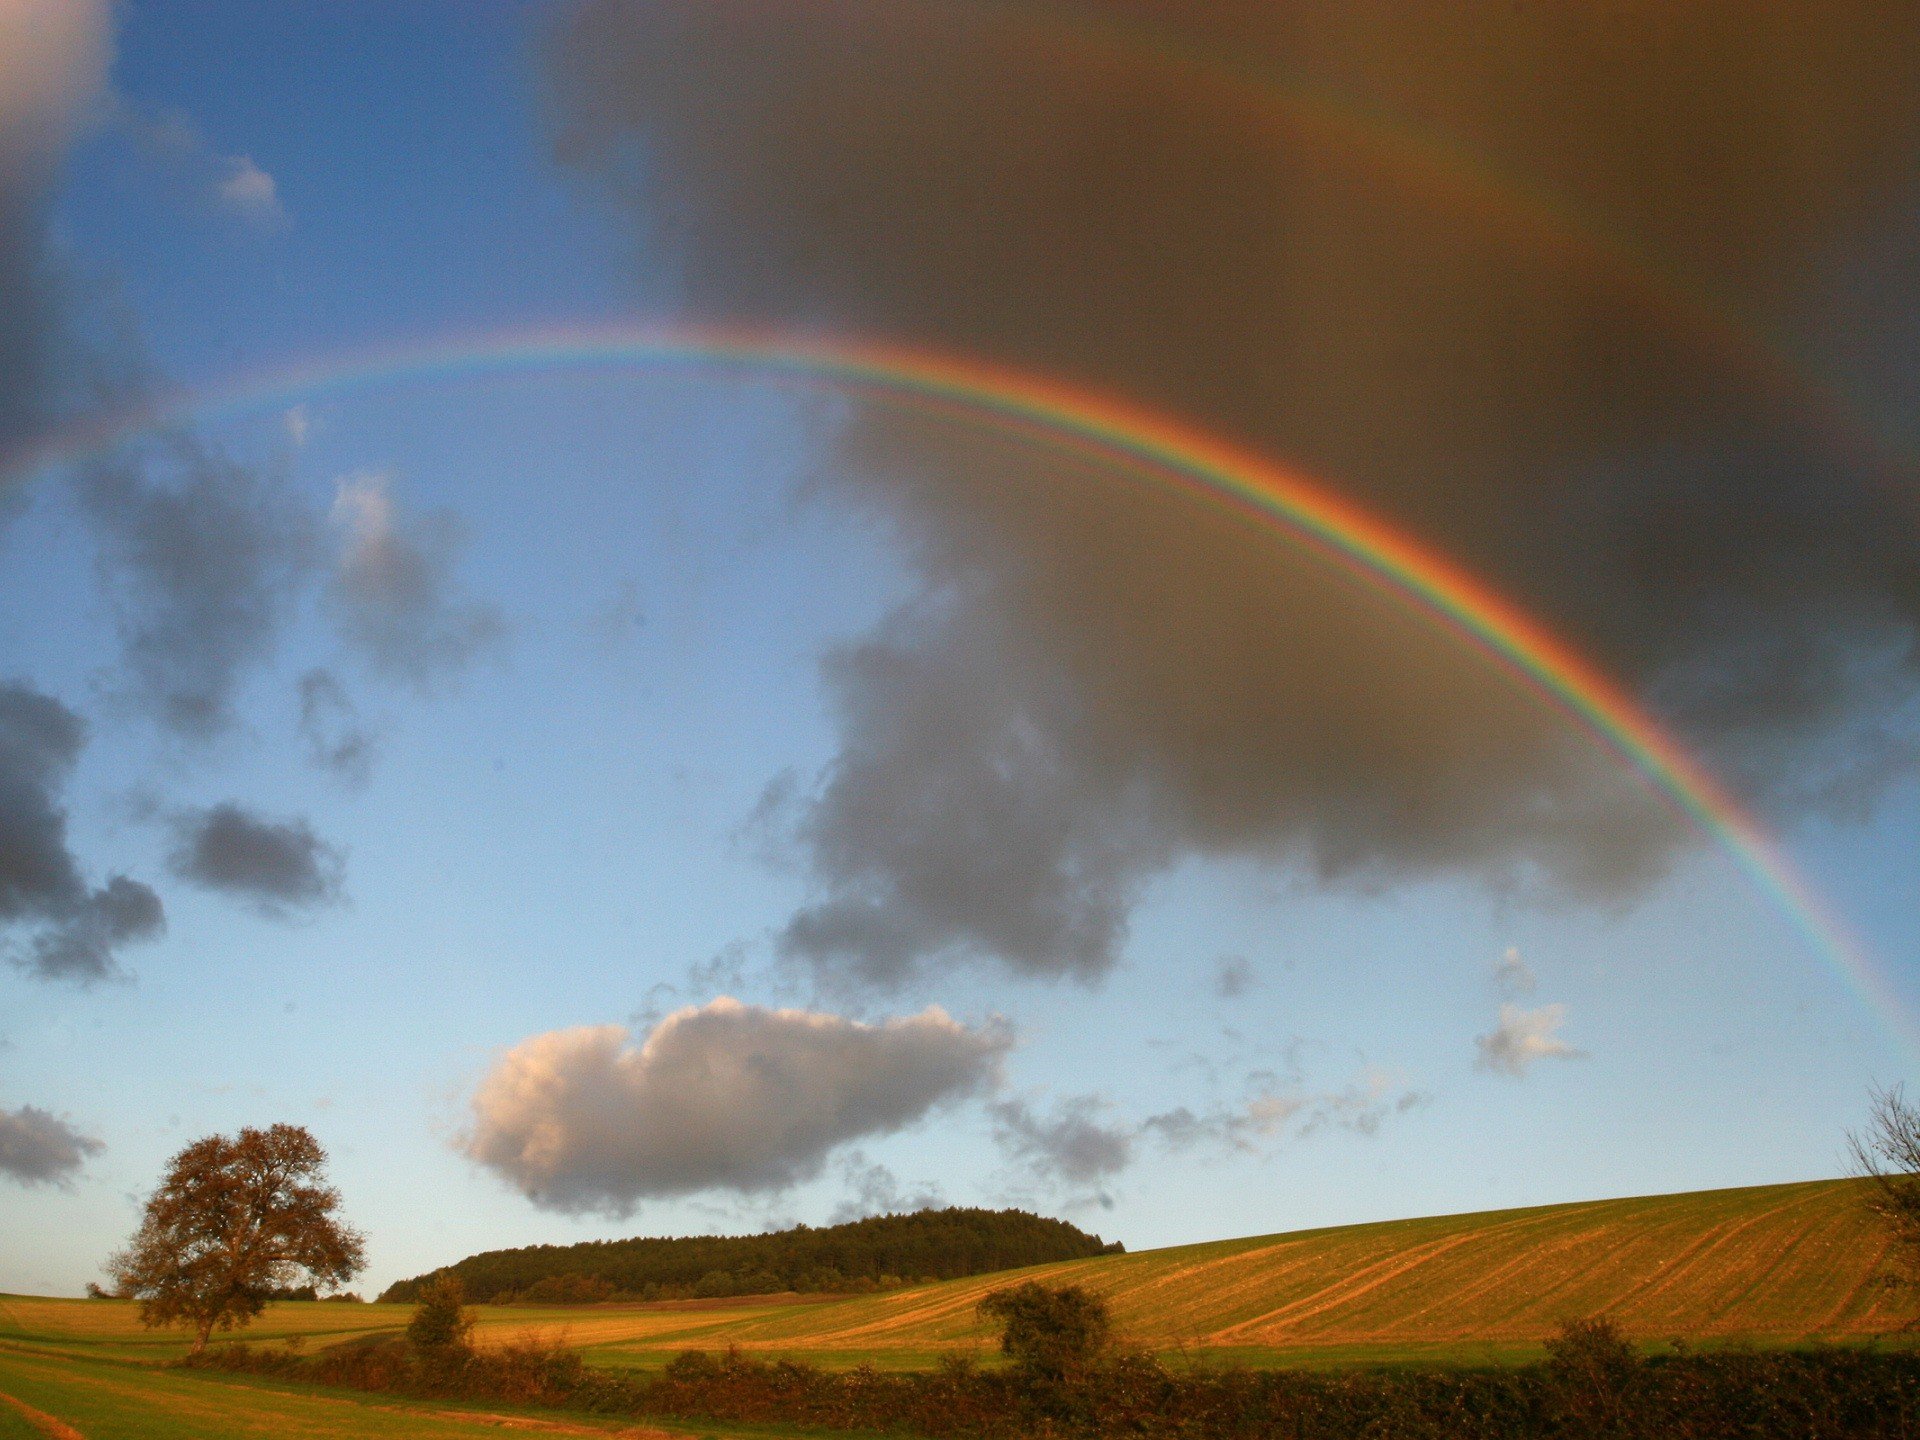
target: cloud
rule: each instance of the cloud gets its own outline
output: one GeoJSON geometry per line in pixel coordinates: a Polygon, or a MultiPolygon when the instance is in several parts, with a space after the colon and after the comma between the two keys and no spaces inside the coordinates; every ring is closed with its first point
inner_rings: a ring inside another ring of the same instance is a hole
{"type": "MultiPolygon", "coordinates": [[[[1920,685],[1920,541],[1906,493],[1845,452],[1773,383],[1636,287],[1632,265],[1587,266],[1581,244],[1542,237],[1540,196],[1758,332],[1788,338],[1807,327],[1836,248],[1906,210],[1920,132],[1920,18],[1798,0],[1766,13],[1633,0],[1596,26],[1586,7],[1351,5],[1277,8],[1257,0],[1152,9],[1172,42],[1129,46],[1143,7],[1111,0],[1059,17],[876,0],[806,6],[587,4],[576,5],[551,46],[563,156],[633,208],[650,264],[669,246],[691,313],[944,347],[1087,382],[1302,465],[1485,577],[1642,697],[1754,800],[1786,819],[1913,773],[1911,701],[1920,685]],[[1473,153],[1472,172],[1517,176],[1510,205],[1460,202],[1461,164],[1409,175],[1424,135],[1473,153]],[[1396,116],[1418,133],[1407,145],[1377,143],[1396,116]],[[1302,127],[1287,93],[1327,99],[1302,127]],[[1225,54],[1222,73],[1195,74],[1192,55],[1225,54]],[[1247,74],[1289,77],[1263,100],[1247,74]],[[1349,101],[1366,122],[1320,124],[1349,101]]],[[[815,892],[784,937],[788,953],[853,981],[900,980],[936,959],[983,959],[1026,975],[1097,977],[1122,953],[1130,910],[1151,879],[1187,855],[1247,857],[1353,887],[1435,875],[1608,901],[1643,891],[1694,838],[1581,737],[1408,613],[1240,520],[1092,466],[876,410],[839,435],[827,489],[893,524],[922,584],[909,606],[826,664],[839,753],[794,803],[790,837],[815,892]]]]}
{"type": "Polygon", "coordinates": [[[1495,964],[1493,975],[1495,986],[1502,995],[1512,998],[1533,994],[1537,983],[1536,977],[1517,947],[1509,947],[1495,964]]]}
{"type": "Polygon", "coordinates": [[[0,1109],[0,1176],[24,1185],[62,1185],[68,1183],[90,1156],[102,1152],[104,1146],[48,1112],[30,1105],[11,1111],[0,1109]]]}
{"type": "Polygon", "coordinates": [[[1227,956],[1217,962],[1213,977],[1213,988],[1218,998],[1230,1000],[1240,998],[1252,990],[1257,982],[1250,960],[1240,956],[1227,956]]]}
{"type": "Polygon", "coordinates": [[[1018,1098],[995,1103],[988,1107],[994,1122],[996,1139],[1011,1157],[1042,1179],[1074,1187],[1101,1187],[1132,1164],[1138,1131],[1100,1118],[1106,1105],[1095,1096],[1075,1096],[1057,1102],[1044,1116],[1018,1098]]]}
{"type": "Polygon", "coordinates": [[[219,200],[225,207],[257,224],[277,225],[286,223],[286,215],[280,204],[275,180],[247,155],[227,157],[224,164],[225,173],[216,190],[219,200]]]}
{"type": "Polygon", "coordinates": [[[388,476],[362,472],[342,479],[337,489],[332,518],[344,541],[329,595],[342,633],[380,673],[426,688],[465,669],[476,656],[504,638],[505,623],[494,606],[462,596],[453,572],[462,541],[452,513],[440,510],[409,518],[392,499],[388,476]]]}
{"type": "Polygon", "coordinates": [[[199,743],[212,739],[234,724],[233,695],[244,672],[268,659],[316,560],[314,519],[286,489],[185,434],[175,433],[87,468],[78,479],[83,504],[103,543],[102,578],[116,608],[127,671],[126,690],[138,704],[174,735],[199,743]]]}
{"type": "Polygon", "coordinates": [[[937,1185],[925,1183],[912,1190],[903,1190],[893,1172],[885,1165],[869,1163],[864,1152],[856,1149],[843,1157],[840,1167],[840,1178],[850,1191],[830,1214],[828,1224],[836,1225],[884,1214],[904,1214],[944,1207],[945,1199],[937,1185]]]}
{"type": "Polygon", "coordinates": [[[176,844],[168,862],[175,876],[194,884],[248,900],[257,908],[272,915],[335,903],[340,899],[344,862],[341,852],[319,839],[306,819],[269,820],[228,801],[208,808],[181,811],[172,818],[176,844]]]}
{"type": "Polygon", "coordinates": [[[378,744],[375,735],[360,720],[357,708],[339,679],[326,669],[314,669],[303,674],[298,683],[300,733],[305,743],[309,762],[353,787],[363,786],[369,779],[378,744]]]}
{"type": "Polygon", "coordinates": [[[1168,1154],[1208,1151],[1253,1154],[1289,1136],[1301,1139],[1330,1128],[1373,1137],[1390,1117],[1408,1112],[1427,1102],[1427,1095],[1405,1087],[1393,1073],[1370,1065],[1354,1081],[1335,1089],[1315,1092],[1278,1084],[1271,1075],[1253,1075],[1250,1095],[1237,1105],[1196,1109],[1182,1105],[1135,1121],[1110,1117],[1113,1107],[1097,1095],[1070,1096],[1055,1102],[1045,1114],[1018,1097],[989,1104],[996,1139],[1009,1159],[1045,1184],[1086,1192],[1080,1199],[1111,1205],[1107,1184],[1134,1164],[1149,1141],[1168,1154]]]}
{"type": "Polygon", "coordinates": [[[1574,1048],[1557,1034],[1569,1011],[1564,1004],[1548,1004],[1528,1011],[1509,1002],[1500,1006],[1497,1026],[1492,1032],[1474,1037],[1477,1051],[1476,1068],[1522,1079],[1537,1061],[1548,1058],[1585,1059],[1586,1052],[1574,1048]]]}
{"type": "Polygon", "coordinates": [[[625,1215],[640,1201],[720,1189],[749,1194],[777,1191],[818,1175],[832,1151],[850,1142],[900,1131],[940,1106],[993,1088],[1012,1037],[998,1024],[967,1028],[936,1008],[871,1025],[824,1012],[761,1008],[724,997],[665,1016],[638,1047],[619,1024],[559,1030],[530,1037],[509,1050],[486,1076],[473,1097],[473,1123],[460,1148],[547,1209],[625,1215]]]}
{"type": "Polygon", "coordinates": [[[199,123],[179,108],[150,108],[123,96],[115,100],[114,119],[148,158],[171,173],[197,200],[263,229],[283,229],[290,221],[280,199],[276,180],[247,154],[222,154],[212,146],[199,123]]]}
{"type": "Polygon", "coordinates": [[[27,931],[25,949],[12,945],[12,962],[37,978],[90,984],[117,974],[116,952],[122,945],[155,937],[164,929],[164,912],[158,896],[143,883],[116,875],[99,888],[90,888],[68,843],[62,791],[85,742],[84,722],[61,703],[17,682],[0,682],[0,929],[27,931]]]}
{"type": "MultiPolygon", "coordinates": [[[[45,207],[59,163],[103,90],[111,49],[111,9],[106,0],[14,0],[0,7],[0,458],[48,421],[54,399],[62,328],[60,296],[45,242],[45,207]]],[[[0,483],[0,518],[19,503],[0,483]]]]}

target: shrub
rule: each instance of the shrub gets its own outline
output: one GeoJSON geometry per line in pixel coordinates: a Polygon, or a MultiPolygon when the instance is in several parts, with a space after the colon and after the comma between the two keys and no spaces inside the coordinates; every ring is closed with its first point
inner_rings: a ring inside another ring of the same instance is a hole
{"type": "Polygon", "coordinates": [[[426,1355],[467,1350],[474,1321],[472,1315],[464,1307],[465,1291],[458,1277],[448,1272],[441,1272],[429,1278],[420,1288],[418,1304],[406,1330],[406,1338],[413,1347],[426,1355]]]}
{"type": "Polygon", "coordinates": [[[1030,1281],[991,1293],[978,1304],[979,1314],[1004,1325],[1000,1349],[1026,1377],[1053,1385],[1083,1377],[1105,1352],[1111,1335],[1111,1319],[1105,1300],[1079,1286],[1052,1288],[1030,1281]]]}
{"type": "Polygon", "coordinates": [[[1544,1342],[1548,1357],[1547,1369],[1564,1422],[1578,1433],[1599,1436],[1615,1435],[1621,1430],[1631,1390],[1640,1368],[1636,1349],[1613,1322],[1603,1317],[1564,1320],[1557,1333],[1544,1342]]]}

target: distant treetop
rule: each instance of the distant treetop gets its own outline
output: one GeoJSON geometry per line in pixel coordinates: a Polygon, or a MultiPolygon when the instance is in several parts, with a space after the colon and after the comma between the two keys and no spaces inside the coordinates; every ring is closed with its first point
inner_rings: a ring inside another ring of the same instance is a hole
{"type": "MultiPolygon", "coordinates": [[[[803,1225],[780,1232],[742,1236],[649,1237],[491,1251],[466,1258],[442,1271],[458,1277],[469,1300],[481,1303],[583,1303],[606,1300],[674,1299],[774,1293],[862,1291],[1120,1252],[1123,1248],[1065,1222],[1012,1209],[949,1208],[875,1217],[820,1229],[803,1225]]],[[[381,1301],[413,1303],[425,1276],[398,1281],[381,1295],[381,1301]]]]}

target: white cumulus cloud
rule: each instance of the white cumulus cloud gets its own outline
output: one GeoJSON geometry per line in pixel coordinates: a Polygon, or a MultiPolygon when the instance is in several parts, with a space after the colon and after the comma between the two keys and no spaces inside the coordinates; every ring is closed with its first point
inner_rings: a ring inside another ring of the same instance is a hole
{"type": "Polygon", "coordinates": [[[831,1152],[846,1143],[901,1131],[940,1105],[993,1089],[1013,1036],[998,1023],[969,1028],[936,1008],[871,1024],[829,1013],[760,1007],[725,997],[666,1015],[638,1046],[623,1025],[577,1027],[534,1035],[510,1049],[484,1078],[472,1099],[473,1121],[459,1148],[547,1209],[626,1214],[640,1201],[717,1189],[745,1193],[776,1191],[820,1174],[831,1152]]]}

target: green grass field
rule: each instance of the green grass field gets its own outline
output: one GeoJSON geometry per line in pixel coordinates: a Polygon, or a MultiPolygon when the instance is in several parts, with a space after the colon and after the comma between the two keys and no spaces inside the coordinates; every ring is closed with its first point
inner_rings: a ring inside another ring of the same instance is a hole
{"type": "MultiPolygon", "coordinates": [[[[1317,1230],[1084,1260],[844,1300],[786,1297],[571,1308],[479,1307],[479,1343],[499,1342],[530,1331],[563,1335],[595,1365],[648,1369],[683,1349],[728,1347],[808,1359],[829,1367],[920,1368],[948,1353],[990,1357],[993,1338],[974,1313],[979,1297],[1015,1277],[1084,1284],[1109,1298],[1121,1335],[1177,1360],[1271,1366],[1411,1363],[1509,1363],[1537,1357],[1541,1340],[1564,1318],[1604,1313],[1642,1343],[1791,1345],[1864,1340],[1892,1332],[1907,1316],[1880,1281],[1886,1238],[1862,1205],[1860,1182],[1836,1181],[1575,1204],[1317,1230]]],[[[672,1434],[574,1419],[478,1416],[453,1407],[309,1392],[235,1377],[156,1369],[186,1351],[179,1331],[144,1331],[128,1302],[0,1296],[0,1393],[62,1420],[85,1437],[499,1436],[503,1425],[575,1434],[672,1434]]],[[[275,1304],[243,1335],[252,1343],[300,1342],[308,1350],[406,1324],[406,1306],[275,1304]]],[[[0,1403],[0,1439],[48,1433],[0,1403]]]]}

